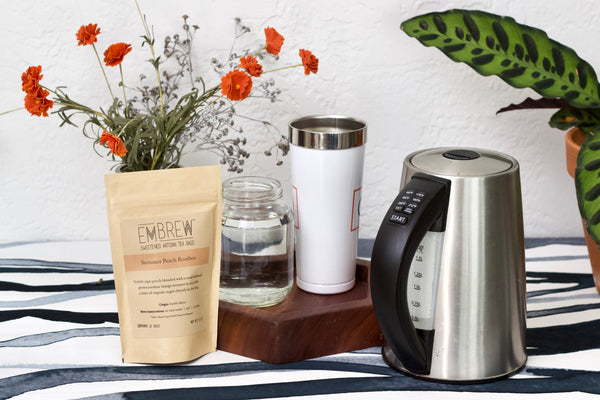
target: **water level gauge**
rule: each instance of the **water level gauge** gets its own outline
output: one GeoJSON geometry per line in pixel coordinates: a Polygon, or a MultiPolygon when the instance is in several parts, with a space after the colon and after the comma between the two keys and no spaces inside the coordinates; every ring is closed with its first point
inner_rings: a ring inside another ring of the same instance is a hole
{"type": "Polygon", "coordinates": [[[435,232],[429,231],[424,237],[417,249],[409,271],[407,296],[410,315],[416,329],[433,330],[434,328],[435,305],[437,292],[437,286],[440,269],[441,258],[444,236],[444,232],[435,232]]]}

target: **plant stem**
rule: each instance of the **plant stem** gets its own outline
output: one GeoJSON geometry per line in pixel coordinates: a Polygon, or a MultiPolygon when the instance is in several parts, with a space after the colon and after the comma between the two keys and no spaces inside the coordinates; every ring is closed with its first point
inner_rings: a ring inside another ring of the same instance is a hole
{"type": "Polygon", "coordinates": [[[125,88],[124,79],[123,75],[122,64],[119,64],[119,67],[121,79],[121,84],[123,91],[124,101],[125,107],[125,111],[124,113],[126,117],[128,114],[128,106],[125,88]]]}
{"type": "Polygon", "coordinates": [[[22,108],[19,108],[7,111],[0,113],[0,116],[4,115],[17,111],[25,109],[25,107],[20,107],[22,108]]]}
{"type": "Polygon", "coordinates": [[[56,91],[44,86],[40,86],[44,89],[55,95],[54,103],[58,105],[65,106],[84,112],[88,114],[95,115],[102,118],[108,118],[104,113],[101,113],[67,98],[66,99],[67,101],[63,100],[66,98],[62,96],[56,91]]]}
{"type": "Polygon", "coordinates": [[[265,45],[253,54],[252,57],[256,57],[261,51],[267,48],[267,47],[266,43],[265,45]]]}
{"type": "MultiPolygon", "coordinates": [[[[191,85],[191,87],[195,87],[195,85],[193,75],[193,68],[191,56],[191,51],[193,43],[193,36],[195,36],[190,33],[189,28],[186,32],[186,36],[188,40],[189,51],[188,52],[187,62],[189,71],[189,77],[191,85]]],[[[187,20],[186,23],[187,25],[187,20]]]]}
{"type": "Polygon", "coordinates": [[[292,65],[279,68],[271,70],[265,71],[264,70],[263,74],[268,73],[279,71],[292,68],[302,67],[304,65],[302,64],[298,64],[296,65],[292,65]]]}
{"type": "Polygon", "coordinates": [[[120,137],[125,130],[128,125],[134,121],[135,121],[135,118],[134,118],[132,119],[131,119],[124,125],[116,136],[119,137],[120,137]]]}
{"type": "Polygon", "coordinates": [[[101,68],[101,70],[103,74],[111,96],[114,102],[114,96],[111,87],[104,69],[99,55],[97,51],[96,47],[94,43],[92,43],[93,48],[101,68]]]}
{"type": "Polygon", "coordinates": [[[218,91],[220,87],[220,85],[216,85],[216,86],[204,92],[204,96],[202,96],[202,101],[206,102],[206,104],[210,105],[215,103],[217,101],[226,96],[222,95],[216,96],[212,101],[208,102],[207,101],[209,98],[215,96],[215,95],[218,91]]]}
{"type": "Polygon", "coordinates": [[[146,22],[142,13],[139,5],[137,0],[135,0],[136,6],[146,33],[147,42],[150,48],[152,56],[152,63],[154,67],[156,74],[158,85],[160,101],[160,110],[162,115],[164,115],[164,105],[162,88],[159,69],[158,68],[158,62],[156,58],[153,43],[153,39],[152,39],[146,22]]]}
{"type": "Polygon", "coordinates": [[[202,88],[204,94],[206,91],[206,85],[204,79],[201,77],[199,77],[201,84],[202,82],[202,88]]]}

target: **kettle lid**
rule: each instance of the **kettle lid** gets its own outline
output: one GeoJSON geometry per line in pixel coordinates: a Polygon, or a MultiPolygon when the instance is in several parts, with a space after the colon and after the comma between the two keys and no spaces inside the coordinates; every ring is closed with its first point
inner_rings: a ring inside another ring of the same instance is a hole
{"type": "Polygon", "coordinates": [[[417,168],[428,173],[438,175],[461,176],[485,176],[492,175],[504,172],[518,165],[517,161],[511,157],[501,153],[488,150],[471,148],[435,148],[417,152],[412,154],[407,157],[407,162],[417,168]]]}

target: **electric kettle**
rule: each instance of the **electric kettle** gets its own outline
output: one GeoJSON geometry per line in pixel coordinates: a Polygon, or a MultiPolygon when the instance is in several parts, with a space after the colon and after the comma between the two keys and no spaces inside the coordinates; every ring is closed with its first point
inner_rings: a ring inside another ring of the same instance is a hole
{"type": "Polygon", "coordinates": [[[527,358],[525,350],[526,309],[524,242],[521,193],[518,162],[514,158],[497,152],[481,149],[435,148],[412,153],[404,160],[401,189],[385,216],[376,237],[372,254],[370,276],[373,307],[386,343],[382,352],[388,365],[410,375],[431,380],[470,383],[494,380],[511,375],[523,367],[527,358]]]}

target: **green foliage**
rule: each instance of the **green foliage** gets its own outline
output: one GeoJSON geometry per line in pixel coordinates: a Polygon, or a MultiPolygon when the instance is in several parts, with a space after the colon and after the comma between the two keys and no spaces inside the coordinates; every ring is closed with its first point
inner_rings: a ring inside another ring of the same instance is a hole
{"type": "Polygon", "coordinates": [[[416,17],[403,22],[401,27],[407,35],[417,38],[423,45],[436,47],[454,61],[465,63],[484,76],[496,75],[512,86],[519,88],[530,87],[546,98],[561,97],[574,107],[600,107],[597,77],[592,67],[586,62],[578,57],[575,51],[549,38],[544,31],[517,23],[513,19],[479,11],[452,10],[441,13],[432,13],[416,17]]]}
{"type": "Polygon", "coordinates": [[[544,97],[538,100],[528,99],[520,104],[514,104],[501,110],[505,111],[528,108],[559,108],[550,119],[550,126],[564,130],[576,127],[588,135],[578,154],[575,182],[580,213],[593,240],[600,245],[600,103],[599,86],[595,70],[571,49],[549,38],[542,30],[517,23],[514,19],[478,11],[462,10],[451,10],[444,12],[436,12],[414,17],[402,23],[401,28],[407,35],[417,38],[423,45],[436,47],[453,61],[465,63],[483,76],[496,75],[515,88],[531,88],[544,97]]]}
{"type": "Polygon", "coordinates": [[[578,203],[581,214],[585,222],[587,230],[591,237],[596,243],[600,243],[600,181],[599,177],[600,171],[600,134],[600,130],[596,130],[588,134],[578,154],[575,176],[575,180],[578,203]]]}
{"type": "MultiPolygon", "coordinates": [[[[192,122],[200,118],[198,110],[216,95],[218,87],[201,92],[195,89],[181,97],[177,103],[166,112],[162,112],[156,107],[143,113],[137,113],[132,116],[127,116],[117,98],[108,110],[94,111],[72,100],[62,91],[56,90],[56,102],[62,106],[53,113],[58,113],[64,124],[75,125],[70,118],[75,114],[82,113],[87,117],[83,130],[85,136],[95,140],[95,151],[100,155],[97,146],[100,140],[99,133],[105,130],[112,132],[122,139],[128,151],[121,159],[121,163],[131,170],[140,170],[161,169],[178,166],[181,155],[181,147],[178,139],[186,130],[192,122]]],[[[107,155],[115,159],[114,155],[107,151],[107,155]]]]}
{"type": "Polygon", "coordinates": [[[588,109],[564,108],[553,114],[549,122],[550,126],[563,130],[567,130],[577,126],[584,134],[591,133],[596,127],[600,126],[600,109],[588,109]]]}

